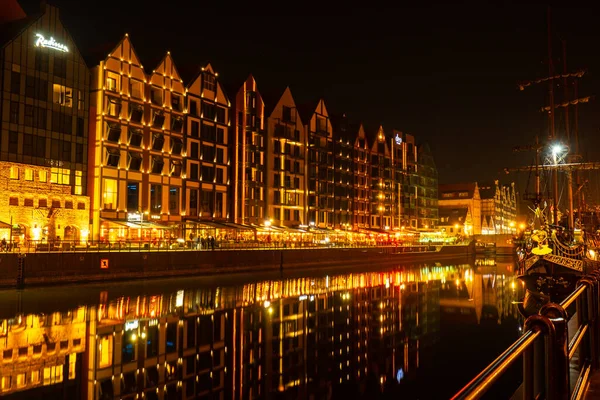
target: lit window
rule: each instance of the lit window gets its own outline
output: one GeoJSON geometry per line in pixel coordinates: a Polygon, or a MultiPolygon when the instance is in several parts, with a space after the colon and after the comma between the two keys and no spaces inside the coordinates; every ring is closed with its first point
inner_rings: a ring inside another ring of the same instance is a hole
{"type": "Polygon", "coordinates": [[[142,83],[141,81],[131,80],[130,83],[131,86],[130,91],[131,96],[138,99],[141,99],[143,94],[143,88],[142,83]]]}
{"type": "Polygon", "coordinates": [[[85,100],[83,96],[83,91],[79,90],[78,91],[78,110],[84,110],[85,106],[85,100]]]}
{"type": "Polygon", "coordinates": [[[82,171],[75,171],[75,183],[74,194],[79,195],[83,194],[82,193],[82,171]]]}
{"type": "Polygon", "coordinates": [[[120,76],[116,73],[112,72],[108,72],[107,74],[106,83],[106,90],[112,91],[116,92],[120,90],[120,76]]]}
{"type": "MultiPolygon", "coordinates": [[[[112,335],[108,336],[104,336],[100,338],[99,343],[99,368],[103,368],[108,367],[112,365],[113,345],[113,339],[112,335]]],[[[116,181],[112,180],[115,182],[116,186],[116,181]]]]}
{"type": "Polygon", "coordinates": [[[39,180],[39,181],[44,183],[47,182],[47,171],[43,170],[42,170],[38,172],[39,180]]]}
{"type": "Polygon", "coordinates": [[[121,108],[121,100],[117,98],[113,97],[107,97],[107,111],[108,115],[114,117],[118,117],[120,116],[121,108]]]}
{"type": "Polygon", "coordinates": [[[25,171],[25,180],[29,181],[33,181],[33,170],[29,168],[26,168],[25,171]]]}
{"type": "Polygon", "coordinates": [[[22,373],[17,375],[17,388],[21,388],[25,386],[26,384],[26,377],[25,373],[22,373]]]}
{"type": "Polygon", "coordinates": [[[72,107],[73,97],[73,92],[72,88],[57,84],[53,84],[53,102],[62,106],[68,107],[72,107]]]}
{"type": "MultiPolygon", "coordinates": [[[[112,210],[116,208],[117,204],[117,180],[113,179],[104,179],[103,192],[103,208],[112,210]]],[[[112,347],[112,341],[111,344],[112,347]]]]}
{"type": "Polygon", "coordinates": [[[49,367],[44,368],[43,377],[43,385],[50,385],[62,382],[63,380],[63,366],[61,365],[49,367]]]}
{"type": "Polygon", "coordinates": [[[1,379],[0,384],[0,388],[2,391],[6,391],[10,390],[11,382],[11,376],[3,376],[1,379]]]}
{"type": "Polygon", "coordinates": [[[118,167],[119,165],[120,156],[120,152],[118,149],[114,148],[107,147],[106,150],[106,165],[109,166],[114,167],[118,167]]]}
{"type": "Polygon", "coordinates": [[[19,169],[20,168],[12,166],[14,167],[10,167],[10,179],[19,179],[19,169]]]}
{"type": "Polygon", "coordinates": [[[70,185],[70,169],[52,167],[54,168],[51,168],[51,183],[65,185],[70,185]]]}
{"type": "Polygon", "coordinates": [[[69,374],[68,379],[70,380],[75,379],[76,375],[76,353],[73,353],[69,354],[69,374]]]}
{"type": "Polygon", "coordinates": [[[39,370],[35,370],[31,372],[30,380],[31,384],[35,385],[40,383],[40,372],[39,370]]]}

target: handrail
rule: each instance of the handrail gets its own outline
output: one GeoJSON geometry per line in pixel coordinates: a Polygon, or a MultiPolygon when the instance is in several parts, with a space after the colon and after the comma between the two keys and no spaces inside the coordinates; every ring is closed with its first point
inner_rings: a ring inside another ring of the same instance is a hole
{"type": "Polygon", "coordinates": [[[481,398],[519,356],[523,355],[523,399],[535,398],[541,395],[548,399],[567,399],[580,400],[587,389],[592,370],[600,369],[600,270],[588,275],[582,276],[576,289],[559,304],[549,303],[541,308],[538,315],[531,315],[525,322],[525,331],[523,335],[456,394],[451,399],[476,399],[481,398]],[[572,394],[570,392],[569,378],[570,380],[569,363],[579,349],[580,372],[572,394]],[[567,323],[569,319],[566,309],[576,302],[577,329],[569,342],[567,323]],[[533,346],[534,341],[542,335],[545,339],[545,347],[533,346]],[[539,393],[532,393],[535,389],[539,393]]]}
{"type": "Polygon", "coordinates": [[[474,399],[478,398],[485,393],[491,384],[496,381],[499,377],[514,361],[518,357],[530,346],[541,333],[538,331],[529,330],[524,334],[486,368],[453,397],[452,400],[459,399],[474,399]]]}

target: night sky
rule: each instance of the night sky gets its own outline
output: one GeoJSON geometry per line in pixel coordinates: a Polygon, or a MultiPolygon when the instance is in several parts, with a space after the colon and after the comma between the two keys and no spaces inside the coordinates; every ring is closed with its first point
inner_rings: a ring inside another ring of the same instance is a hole
{"type": "MultiPolygon", "coordinates": [[[[145,68],[150,71],[169,49],[179,70],[194,70],[198,64],[210,61],[223,82],[238,84],[251,72],[256,77],[260,90],[279,95],[288,84],[298,104],[312,103],[322,96],[331,112],[347,114],[352,120],[402,130],[430,143],[438,168],[441,183],[514,179],[502,172],[503,168],[529,164],[533,158],[532,154],[511,152],[514,146],[532,143],[536,135],[547,136],[547,117],[538,110],[547,101],[548,85],[539,85],[520,92],[516,83],[548,75],[546,5],[538,4],[493,7],[479,4],[432,4],[391,8],[333,8],[320,3],[299,2],[297,7],[286,1],[256,8],[253,1],[241,7],[230,1],[171,1],[167,2],[108,0],[100,2],[51,0],[61,11],[62,18],[83,53],[100,50],[104,55],[128,32],[145,68]]],[[[556,70],[562,72],[559,38],[567,41],[569,70],[585,68],[588,72],[579,85],[579,96],[600,94],[600,27],[597,23],[598,8],[553,7],[553,33],[556,70]]],[[[580,108],[580,138],[589,161],[600,161],[600,98],[580,108]]],[[[38,1],[20,0],[26,12],[38,10],[38,1]]],[[[557,133],[564,133],[563,118],[561,112],[557,116],[557,133]]]]}

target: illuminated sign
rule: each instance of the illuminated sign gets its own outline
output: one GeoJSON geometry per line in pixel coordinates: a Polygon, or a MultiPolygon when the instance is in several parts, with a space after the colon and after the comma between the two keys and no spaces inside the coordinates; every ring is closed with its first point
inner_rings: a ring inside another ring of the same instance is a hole
{"type": "Polygon", "coordinates": [[[141,218],[142,214],[140,213],[128,213],[127,216],[127,221],[132,222],[141,222],[141,218]]]}
{"type": "Polygon", "coordinates": [[[397,145],[401,145],[402,141],[402,138],[398,135],[400,134],[396,133],[395,140],[395,141],[397,145]]]}
{"type": "Polygon", "coordinates": [[[37,38],[35,42],[35,46],[38,47],[42,47],[49,48],[60,51],[64,52],[68,52],[69,51],[67,46],[63,44],[58,42],[52,37],[51,36],[48,40],[42,35],[38,33],[36,35],[37,38]]]}
{"type": "Polygon", "coordinates": [[[125,331],[133,330],[138,328],[139,324],[138,320],[135,320],[131,321],[127,321],[125,324],[125,331]]]}

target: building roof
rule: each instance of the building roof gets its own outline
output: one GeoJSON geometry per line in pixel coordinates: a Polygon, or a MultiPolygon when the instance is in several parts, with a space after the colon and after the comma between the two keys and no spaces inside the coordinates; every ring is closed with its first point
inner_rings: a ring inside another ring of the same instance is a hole
{"type": "Polygon", "coordinates": [[[496,190],[496,185],[493,183],[478,183],[478,186],[481,200],[482,199],[491,199],[495,198],[496,190]]]}
{"type": "Polygon", "coordinates": [[[457,198],[459,197],[459,193],[468,193],[468,197],[461,197],[459,198],[465,199],[472,199],[476,190],[478,189],[476,181],[470,183],[448,184],[440,184],[438,190],[440,200],[445,200],[457,198]]]}
{"type": "Polygon", "coordinates": [[[456,208],[450,207],[439,207],[440,225],[447,225],[464,224],[467,218],[468,214],[468,207],[460,207],[456,208]],[[448,219],[446,222],[446,217],[448,219]]]}

